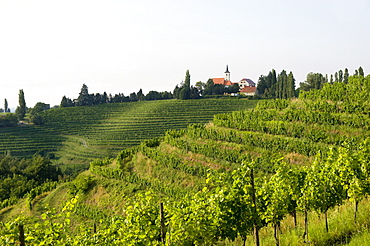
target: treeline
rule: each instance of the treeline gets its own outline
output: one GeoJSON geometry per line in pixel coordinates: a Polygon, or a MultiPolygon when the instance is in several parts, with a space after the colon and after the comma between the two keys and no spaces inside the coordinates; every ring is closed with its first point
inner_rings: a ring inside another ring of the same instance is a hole
{"type": "Polygon", "coordinates": [[[288,74],[284,69],[278,76],[273,68],[268,75],[261,75],[258,81],[257,90],[258,95],[264,98],[277,98],[284,99],[296,97],[297,93],[295,89],[295,79],[292,72],[288,74]]]}
{"type": "Polygon", "coordinates": [[[61,100],[60,107],[87,106],[109,103],[131,102],[156,100],[179,99],[183,100],[190,99],[198,99],[204,96],[211,95],[220,95],[240,92],[238,84],[229,87],[222,85],[215,85],[212,79],[209,79],[206,84],[200,81],[193,86],[190,85],[190,74],[188,69],[186,72],[185,80],[174,88],[173,92],[163,91],[165,92],[151,91],[145,95],[141,88],[137,93],[134,92],[126,96],[122,93],[115,94],[115,95],[104,93],[89,94],[87,85],[83,84],[78,99],[71,99],[65,96],[61,100]]]}
{"type": "MultiPolygon", "coordinates": [[[[347,68],[340,70],[334,74],[330,75],[330,80],[328,74],[324,75],[320,73],[315,73],[311,72],[307,74],[306,81],[300,83],[299,88],[295,89],[295,80],[292,72],[288,73],[284,70],[279,74],[273,69],[266,75],[261,75],[258,81],[257,89],[257,93],[259,97],[266,98],[271,98],[286,99],[296,97],[298,97],[300,91],[309,91],[313,89],[322,89],[324,84],[332,84],[337,82],[347,84],[350,76],[347,68]]],[[[355,70],[353,76],[360,76],[365,77],[363,67],[359,67],[359,69],[355,70]]]]}
{"type": "MultiPolygon", "coordinates": [[[[305,91],[309,91],[313,89],[322,89],[325,84],[341,83],[348,84],[350,75],[347,67],[343,70],[340,70],[333,75],[332,73],[330,76],[330,80],[328,74],[324,75],[320,73],[309,73],[306,78],[306,82],[300,83],[300,90],[305,91]]],[[[364,71],[360,65],[359,69],[356,69],[353,75],[357,77],[358,76],[365,77],[364,72],[364,71]]]]}
{"type": "Polygon", "coordinates": [[[132,102],[140,101],[159,100],[172,99],[174,95],[170,92],[165,91],[163,92],[151,91],[146,95],[142,92],[141,88],[137,93],[133,92],[129,96],[125,96],[123,93],[119,93],[112,96],[110,93],[109,95],[105,92],[102,94],[98,93],[94,94],[89,94],[87,85],[83,84],[78,98],[73,100],[64,96],[63,97],[59,107],[87,106],[96,105],[100,104],[109,103],[132,102]]]}

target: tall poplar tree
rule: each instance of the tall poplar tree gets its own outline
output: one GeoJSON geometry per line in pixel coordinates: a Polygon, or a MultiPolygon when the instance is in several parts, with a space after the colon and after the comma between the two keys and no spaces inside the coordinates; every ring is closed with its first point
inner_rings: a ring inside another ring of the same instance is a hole
{"type": "Polygon", "coordinates": [[[4,112],[8,112],[9,111],[8,108],[8,103],[6,98],[4,101],[4,112]]]}
{"type": "Polygon", "coordinates": [[[295,79],[292,72],[290,72],[287,79],[286,90],[287,94],[287,98],[292,98],[296,96],[295,93],[295,79]]]}
{"type": "Polygon", "coordinates": [[[364,71],[362,67],[360,66],[358,70],[359,75],[364,77],[364,71]]]}
{"type": "Polygon", "coordinates": [[[307,74],[306,80],[304,83],[300,83],[300,86],[301,90],[306,91],[308,91],[312,89],[321,89],[323,85],[325,82],[325,77],[320,73],[314,73],[310,72],[312,73],[307,74]]]}
{"type": "Polygon", "coordinates": [[[286,89],[287,79],[287,75],[285,70],[284,70],[278,75],[277,80],[275,94],[277,98],[286,99],[287,97],[286,89]]]}
{"type": "Polygon", "coordinates": [[[23,119],[25,117],[26,111],[26,103],[25,101],[23,89],[22,88],[19,92],[19,105],[16,110],[16,113],[19,119],[23,119]]]}
{"type": "Polygon", "coordinates": [[[341,70],[339,70],[338,74],[338,78],[339,82],[343,82],[343,71],[341,70]]]}
{"type": "Polygon", "coordinates": [[[179,94],[179,98],[182,100],[189,99],[190,97],[190,74],[188,69],[186,72],[186,74],[184,84],[179,94]]]}
{"type": "Polygon", "coordinates": [[[345,68],[343,79],[343,82],[347,84],[348,82],[349,73],[347,68],[345,68]]]}

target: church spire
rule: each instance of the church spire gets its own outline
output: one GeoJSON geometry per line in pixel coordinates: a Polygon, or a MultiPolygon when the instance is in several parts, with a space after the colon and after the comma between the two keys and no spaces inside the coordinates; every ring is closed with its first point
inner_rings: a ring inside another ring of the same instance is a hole
{"type": "Polygon", "coordinates": [[[230,73],[228,69],[228,65],[227,65],[225,73],[230,73]]]}
{"type": "Polygon", "coordinates": [[[226,81],[230,81],[230,73],[228,69],[228,65],[227,65],[225,73],[225,79],[226,81]]]}

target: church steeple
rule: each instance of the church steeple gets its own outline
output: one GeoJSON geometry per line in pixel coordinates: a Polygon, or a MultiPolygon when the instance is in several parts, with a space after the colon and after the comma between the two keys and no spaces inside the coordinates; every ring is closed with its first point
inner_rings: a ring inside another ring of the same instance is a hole
{"type": "Polygon", "coordinates": [[[230,73],[228,69],[228,65],[227,65],[225,73],[225,79],[226,81],[230,81],[230,73]]]}

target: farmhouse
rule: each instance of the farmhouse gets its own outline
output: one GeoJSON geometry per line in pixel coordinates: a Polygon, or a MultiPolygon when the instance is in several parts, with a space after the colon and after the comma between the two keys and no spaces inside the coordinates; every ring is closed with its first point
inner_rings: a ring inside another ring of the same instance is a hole
{"type": "Polygon", "coordinates": [[[251,79],[245,78],[242,79],[238,82],[231,82],[229,68],[228,70],[228,65],[226,66],[225,77],[223,78],[212,78],[214,84],[218,84],[223,85],[226,87],[233,86],[231,85],[238,84],[240,89],[240,93],[245,95],[252,96],[255,94],[256,90],[256,85],[251,79]]]}

